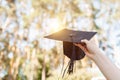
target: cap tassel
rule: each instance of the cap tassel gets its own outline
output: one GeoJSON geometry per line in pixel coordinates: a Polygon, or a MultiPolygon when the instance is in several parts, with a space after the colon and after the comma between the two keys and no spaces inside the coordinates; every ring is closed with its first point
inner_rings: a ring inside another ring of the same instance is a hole
{"type": "MultiPolygon", "coordinates": [[[[73,43],[72,44],[73,46],[72,53],[69,66],[68,71],[69,74],[73,73],[74,62],[75,56],[76,58],[75,51],[75,47],[73,43]]],[[[72,41],[74,42],[73,35],[72,33],[70,36],[72,41]]]]}
{"type": "Polygon", "coordinates": [[[70,62],[68,70],[68,74],[69,74],[73,73],[74,61],[72,60],[70,60],[70,62]]]}
{"type": "MultiPolygon", "coordinates": [[[[72,54],[71,54],[71,57],[69,62],[68,65],[64,71],[63,76],[64,77],[64,75],[67,68],[68,67],[68,74],[72,74],[73,73],[73,68],[74,68],[74,61],[76,57],[76,54],[75,54],[75,47],[74,44],[72,43],[72,46],[73,48],[72,48],[72,54]],[[68,66],[69,66],[69,67],[68,66]]],[[[72,41],[74,42],[74,40],[73,40],[73,35],[72,34],[70,36],[72,41]]]]}

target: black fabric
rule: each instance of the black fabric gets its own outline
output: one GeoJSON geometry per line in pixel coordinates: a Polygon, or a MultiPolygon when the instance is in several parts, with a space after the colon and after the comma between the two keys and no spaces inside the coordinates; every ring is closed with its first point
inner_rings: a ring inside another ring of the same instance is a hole
{"type": "Polygon", "coordinates": [[[69,74],[73,73],[74,63],[75,60],[79,60],[83,58],[84,58],[85,54],[80,48],[76,46],[71,42],[63,42],[63,47],[64,55],[66,55],[69,59],[70,57],[70,63],[68,63],[69,65],[68,70],[68,74],[69,74]]]}
{"type": "Polygon", "coordinates": [[[97,32],[83,31],[78,31],[66,29],[62,29],[64,30],[61,30],[50,35],[44,37],[47,38],[61,41],[72,42],[77,43],[81,41],[83,39],[85,39],[90,40],[96,33],[97,32]],[[71,37],[72,37],[72,38],[71,39],[71,37]]]}
{"type": "Polygon", "coordinates": [[[84,53],[80,48],[76,46],[71,42],[63,42],[63,51],[65,55],[69,58],[74,60],[78,60],[82,59],[85,55],[84,53]],[[76,52],[73,52],[74,50],[76,52]],[[74,48],[73,49],[73,47],[74,47],[74,48]],[[72,54],[73,53],[73,56],[72,54]]]}

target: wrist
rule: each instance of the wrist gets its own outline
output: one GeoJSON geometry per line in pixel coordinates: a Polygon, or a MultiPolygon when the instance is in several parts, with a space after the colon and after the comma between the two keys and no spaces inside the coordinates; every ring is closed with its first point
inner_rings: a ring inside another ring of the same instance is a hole
{"type": "Polygon", "coordinates": [[[97,49],[93,56],[92,55],[92,60],[96,62],[98,60],[100,59],[98,58],[101,58],[103,54],[101,50],[97,49]]]}

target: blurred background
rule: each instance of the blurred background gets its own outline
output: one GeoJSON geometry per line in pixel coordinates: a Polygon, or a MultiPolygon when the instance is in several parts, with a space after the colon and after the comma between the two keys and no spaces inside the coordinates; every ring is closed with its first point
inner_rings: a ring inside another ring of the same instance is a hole
{"type": "Polygon", "coordinates": [[[98,40],[99,46],[116,66],[120,68],[120,0],[0,0],[0,80],[59,80],[105,80],[105,79],[101,73],[96,65],[90,59],[86,57],[83,59],[76,62],[75,66],[75,70],[73,74],[71,75],[65,74],[64,78],[62,78],[62,74],[65,67],[68,63],[69,59],[63,55],[62,42],[46,39],[45,40],[44,36],[60,30],[64,28],[66,28],[76,30],[97,31],[96,39],[98,40]]]}

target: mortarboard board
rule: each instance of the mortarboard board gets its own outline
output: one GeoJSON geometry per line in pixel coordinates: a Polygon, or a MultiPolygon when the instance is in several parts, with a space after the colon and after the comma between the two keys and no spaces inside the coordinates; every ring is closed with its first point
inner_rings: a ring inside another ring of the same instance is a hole
{"type": "Polygon", "coordinates": [[[63,29],[59,31],[54,33],[44,37],[47,38],[56,40],[63,41],[63,49],[64,55],[66,55],[69,59],[70,57],[70,61],[68,71],[69,75],[72,71],[73,72],[74,61],[77,60],[78,60],[82,59],[85,55],[85,53],[78,47],[73,44],[74,43],[81,43],[81,40],[84,39],[90,40],[96,33],[97,32],[84,31],[80,31],[65,29],[63,29]]]}

